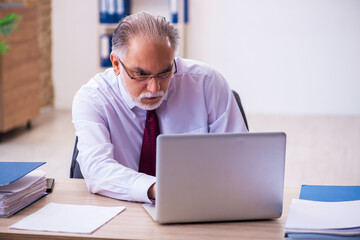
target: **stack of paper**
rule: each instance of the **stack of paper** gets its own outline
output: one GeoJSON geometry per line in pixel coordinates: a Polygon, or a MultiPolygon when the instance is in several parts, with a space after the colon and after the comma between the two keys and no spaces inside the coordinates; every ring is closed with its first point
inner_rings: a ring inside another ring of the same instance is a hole
{"type": "Polygon", "coordinates": [[[31,164],[27,163],[8,163],[0,162],[0,175],[1,173],[0,182],[0,217],[8,217],[29,205],[40,198],[46,195],[46,181],[45,172],[40,170],[30,172],[35,168],[45,163],[35,163],[31,164]],[[27,173],[30,171],[29,175],[27,173]]]}
{"type": "Polygon", "coordinates": [[[285,227],[285,239],[356,239],[360,240],[360,199],[360,186],[315,186],[303,185],[301,190],[300,199],[293,199],[291,203],[287,220],[285,227]]]}

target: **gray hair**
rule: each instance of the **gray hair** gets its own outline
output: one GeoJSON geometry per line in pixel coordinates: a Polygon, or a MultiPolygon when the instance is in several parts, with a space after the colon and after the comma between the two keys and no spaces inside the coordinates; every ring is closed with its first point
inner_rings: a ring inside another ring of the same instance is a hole
{"type": "Polygon", "coordinates": [[[166,41],[168,40],[175,52],[178,46],[179,40],[179,36],[178,32],[174,26],[163,17],[159,16],[156,17],[148,13],[144,12],[140,12],[135,14],[127,16],[120,21],[117,27],[114,31],[112,37],[112,53],[117,57],[123,58],[126,56],[130,42],[130,41],[136,37],[158,42],[166,41]]]}

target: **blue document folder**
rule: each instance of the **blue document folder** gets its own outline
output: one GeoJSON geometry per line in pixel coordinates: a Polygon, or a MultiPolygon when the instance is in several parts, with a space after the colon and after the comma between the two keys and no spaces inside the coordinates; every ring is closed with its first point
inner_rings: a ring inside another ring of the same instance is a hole
{"type": "Polygon", "coordinates": [[[46,163],[47,162],[0,162],[0,186],[6,185],[11,183],[26,175],[37,168],[46,163]]]}
{"type": "Polygon", "coordinates": [[[333,239],[340,240],[360,240],[360,236],[342,236],[336,235],[322,234],[304,233],[297,233],[293,234],[287,234],[285,237],[285,239],[291,240],[289,239],[306,240],[329,240],[333,239]]]}
{"type": "Polygon", "coordinates": [[[320,201],[332,202],[343,201],[347,201],[360,200],[360,186],[339,186],[319,185],[302,185],[299,199],[309,200],[320,201]]]}

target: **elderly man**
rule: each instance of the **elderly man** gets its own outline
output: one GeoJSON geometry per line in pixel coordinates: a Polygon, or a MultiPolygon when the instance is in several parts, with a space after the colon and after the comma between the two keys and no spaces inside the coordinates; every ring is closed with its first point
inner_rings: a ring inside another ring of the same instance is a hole
{"type": "Polygon", "coordinates": [[[179,36],[175,28],[162,17],[155,17],[147,13],[141,12],[124,18],[113,32],[111,57],[112,67],[103,72],[96,75],[76,93],[73,103],[73,121],[79,140],[78,144],[79,154],[77,160],[88,187],[91,192],[122,200],[148,202],[155,198],[156,180],[155,174],[156,138],[157,134],[169,134],[243,132],[247,131],[242,117],[231,90],[223,77],[216,71],[210,67],[200,62],[175,57],[179,36]]]}

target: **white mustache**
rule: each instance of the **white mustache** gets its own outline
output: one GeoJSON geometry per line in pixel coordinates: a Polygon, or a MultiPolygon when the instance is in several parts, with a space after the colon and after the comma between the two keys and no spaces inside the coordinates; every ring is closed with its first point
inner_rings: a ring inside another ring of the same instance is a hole
{"type": "Polygon", "coordinates": [[[140,100],[144,98],[149,98],[160,97],[164,96],[165,92],[164,94],[164,90],[163,92],[162,90],[158,92],[154,94],[153,94],[149,92],[144,93],[140,94],[141,95],[137,98],[140,100]]]}

